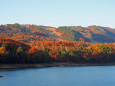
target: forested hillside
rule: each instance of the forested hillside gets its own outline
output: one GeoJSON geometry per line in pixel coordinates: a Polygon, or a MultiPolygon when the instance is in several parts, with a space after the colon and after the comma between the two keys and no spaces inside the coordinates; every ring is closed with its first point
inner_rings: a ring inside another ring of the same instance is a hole
{"type": "Polygon", "coordinates": [[[4,25],[0,25],[0,37],[8,37],[13,39],[17,41],[25,42],[26,43],[30,43],[42,41],[78,41],[82,39],[83,39],[87,42],[95,43],[114,42],[115,42],[115,29],[109,28],[109,27],[93,26],[84,27],[78,26],[61,26],[57,28],[55,28],[50,26],[46,26],[30,25],[28,24],[22,25],[15,23],[17,24],[10,24],[4,25]]]}
{"type": "Polygon", "coordinates": [[[9,63],[14,64],[18,63],[16,64],[25,63],[48,63],[50,62],[52,58],[49,57],[51,56],[47,56],[49,55],[41,50],[38,51],[36,48],[32,47],[31,47],[28,45],[24,43],[15,41],[11,39],[4,37],[0,37],[0,64],[3,63],[7,64],[9,63]]]}
{"type": "Polygon", "coordinates": [[[115,62],[115,43],[90,43],[83,41],[85,40],[69,42],[70,41],[57,41],[43,42],[38,42],[35,47],[33,46],[30,47],[30,46],[24,43],[15,41],[11,39],[5,37],[1,37],[0,40],[0,63],[3,64],[10,64],[8,63],[15,64],[20,64],[24,63],[28,64],[33,63],[31,64],[38,63],[44,63],[61,62],[78,63],[110,63],[115,62]]]}
{"type": "Polygon", "coordinates": [[[73,27],[72,29],[81,33],[85,38],[89,39],[90,42],[94,43],[98,43],[111,42],[115,42],[115,29],[114,29],[107,27],[96,26],[94,25],[95,26],[81,27],[73,27]]]}
{"type": "Polygon", "coordinates": [[[17,24],[14,24],[0,25],[0,63],[10,63],[14,64],[18,63],[29,63],[27,64],[34,63],[43,63],[62,62],[82,63],[110,63],[115,62],[115,29],[107,28],[109,27],[93,26],[84,27],[78,26],[61,26],[57,28],[56,28],[49,26],[28,25],[22,25],[15,23],[17,24]]]}

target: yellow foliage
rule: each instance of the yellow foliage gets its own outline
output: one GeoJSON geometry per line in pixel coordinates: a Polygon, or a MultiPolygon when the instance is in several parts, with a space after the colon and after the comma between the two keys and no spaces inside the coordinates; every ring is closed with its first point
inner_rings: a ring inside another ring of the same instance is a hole
{"type": "Polygon", "coordinates": [[[0,47],[0,54],[3,55],[7,55],[8,53],[5,47],[0,47]]]}

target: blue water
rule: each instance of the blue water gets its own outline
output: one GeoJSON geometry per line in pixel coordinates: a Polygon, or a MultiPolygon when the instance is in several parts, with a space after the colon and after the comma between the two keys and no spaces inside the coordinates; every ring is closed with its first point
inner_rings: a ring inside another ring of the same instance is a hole
{"type": "Polygon", "coordinates": [[[115,66],[86,66],[84,67],[51,67],[47,68],[31,69],[20,70],[12,71],[2,71],[1,70],[0,75],[5,77],[1,78],[0,79],[0,86],[115,86],[115,66]]]}

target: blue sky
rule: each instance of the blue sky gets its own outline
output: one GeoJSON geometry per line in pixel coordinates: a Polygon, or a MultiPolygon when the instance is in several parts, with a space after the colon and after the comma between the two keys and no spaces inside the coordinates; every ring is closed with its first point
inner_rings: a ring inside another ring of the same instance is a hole
{"type": "Polygon", "coordinates": [[[98,25],[110,27],[115,28],[115,0],[0,0],[0,24],[14,24],[12,23],[28,24],[45,25],[57,27],[58,26],[83,26],[85,27],[91,25],[98,25]]]}

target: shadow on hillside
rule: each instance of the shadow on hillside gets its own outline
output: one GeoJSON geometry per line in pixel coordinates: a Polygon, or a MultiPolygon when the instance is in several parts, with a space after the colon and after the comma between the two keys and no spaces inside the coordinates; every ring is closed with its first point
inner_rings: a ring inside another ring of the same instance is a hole
{"type": "Polygon", "coordinates": [[[92,39],[94,39],[94,40],[102,43],[106,42],[110,43],[111,42],[115,42],[115,40],[113,39],[111,39],[111,38],[101,34],[94,34],[92,35],[92,39]]]}
{"type": "Polygon", "coordinates": [[[107,32],[105,33],[111,36],[111,37],[115,38],[115,33],[104,28],[103,29],[107,32]]]}

